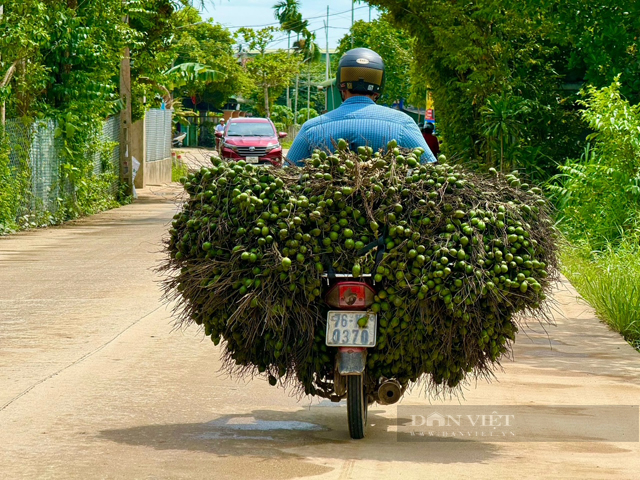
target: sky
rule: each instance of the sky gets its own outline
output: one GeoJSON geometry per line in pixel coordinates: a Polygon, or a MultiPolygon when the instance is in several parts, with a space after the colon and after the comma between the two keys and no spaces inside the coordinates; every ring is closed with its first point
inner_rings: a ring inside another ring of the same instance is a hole
{"type": "MultiPolygon", "coordinates": [[[[260,27],[268,25],[278,26],[272,8],[279,0],[205,0],[205,7],[202,13],[203,18],[213,18],[215,22],[220,23],[233,31],[243,26],[252,27],[260,27]]],[[[329,49],[336,48],[339,41],[348,31],[351,25],[351,12],[352,0],[301,0],[301,12],[304,18],[309,20],[309,29],[316,32],[316,42],[323,51],[326,45],[326,31],[323,24],[326,20],[327,6],[329,6],[329,49]]],[[[354,8],[354,18],[356,20],[369,20],[369,5],[355,3],[354,8]]],[[[269,48],[287,48],[287,35],[283,33],[269,48]]],[[[376,9],[372,7],[371,12],[372,20],[378,16],[376,9]]]]}

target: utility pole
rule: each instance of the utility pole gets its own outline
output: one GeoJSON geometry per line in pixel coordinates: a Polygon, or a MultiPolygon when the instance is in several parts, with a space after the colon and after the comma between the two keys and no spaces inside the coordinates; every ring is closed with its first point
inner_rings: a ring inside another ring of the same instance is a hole
{"type": "Polygon", "coordinates": [[[353,28],[354,24],[354,10],[355,0],[352,0],[351,19],[351,48],[353,48],[354,44],[353,28]]]}
{"type": "MultiPolygon", "coordinates": [[[[291,108],[290,91],[290,84],[287,84],[286,95],[286,105],[289,109],[291,108]]],[[[288,32],[288,47],[287,52],[290,57],[291,52],[291,48],[290,43],[291,32],[288,32]]]]}
{"type": "Polygon", "coordinates": [[[309,120],[310,112],[310,101],[311,81],[310,75],[311,65],[311,59],[309,59],[307,69],[308,76],[307,77],[308,84],[307,85],[307,121],[309,120]]]}
{"type": "MultiPolygon", "coordinates": [[[[125,46],[120,68],[120,97],[124,105],[124,107],[120,114],[120,177],[122,184],[126,185],[126,194],[131,196],[133,184],[133,175],[130,146],[131,124],[132,120],[131,99],[130,48],[125,46]]],[[[128,24],[129,20],[128,14],[124,17],[124,22],[128,24]]],[[[141,163],[145,159],[140,159],[141,163]]],[[[123,0],[123,6],[126,1],[123,0]]]]}
{"type": "MultiPolygon", "coordinates": [[[[324,20],[325,32],[326,45],[325,54],[325,80],[329,80],[330,72],[330,64],[329,41],[329,7],[327,4],[327,17],[325,21],[324,20]]],[[[330,89],[330,85],[326,85],[324,89],[325,97],[325,111],[328,111],[328,101],[330,89]]]]}
{"type": "MultiPolygon", "coordinates": [[[[7,101],[3,100],[1,105],[0,106],[0,125],[5,126],[6,122],[6,102],[7,101]]],[[[2,22],[3,16],[4,4],[0,5],[0,23],[2,22]]],[[[2,57],[0,53],[0,62],[2,59],[2,57]]]]}
{"type": "Polygon", "coordinates": [[[326,76],[325,80],[328,80],[330,75],[330,67],[329,44],[329,7],[327,4],[327,17],[325,22],[326,42],[326,69],[325,76],[326,76]]]}

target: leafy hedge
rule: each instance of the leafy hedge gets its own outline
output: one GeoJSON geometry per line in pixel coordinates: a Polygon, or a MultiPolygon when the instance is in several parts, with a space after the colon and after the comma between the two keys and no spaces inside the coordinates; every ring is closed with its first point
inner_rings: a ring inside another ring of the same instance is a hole
{"type": "MultiPolygon", "coordinates": [[[[608,85],[621,72],[626,85],[622,93],[635,102],[640,96],[640,50],[637,19],[640,15],[640,4],[632,0],[611,1],[607,0],[571,0],[560,2],[548,0],[481,0],[473,2],[452,2],[448,0],[372,0],[372,4],[386,8],[392,21],[414,39],[413,85],[420,87],[425,84],[432,90],[439,129],[445,138],[448,155],[471,160],[481,168],[497,167],[522,169],[535,179],[546,180],[555,173],[557,161],[579,156],[584,144],[585,129],[576,106],[577,92],[583,83],[601,87],[608,85]]],[[[417,96],[424,100],[423,91],[417,96]]]]}
{"type": "Polygon", "coordinates": [[[0,235],[8,233],[14,230],[18,227],[17,221],[18,215],[27,195],[28,173],[24,168],[16,168],[11,166],[10,159],[10,150],[7,138],[1,130],[0,132],[0,235]]]}

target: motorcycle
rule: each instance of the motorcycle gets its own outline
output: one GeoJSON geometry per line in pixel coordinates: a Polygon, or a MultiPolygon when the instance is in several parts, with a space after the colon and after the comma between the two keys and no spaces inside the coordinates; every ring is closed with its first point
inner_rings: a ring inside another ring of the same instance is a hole
{"type": "Polygon", "coordinates": [[[384,378],[375,379],[366,371],[367,350],[376,346],[377,323],[377,314],[367,310],[373,304],[376,293],[375,282],[371,275],[366,274],[356,278],[347,274],[325,274],[326,284],[324,300],[328,307],[326,333],[326,346],[337,348],[333,382],[335,395],[331,399],[336,402],[346,397],[348,424],[351,439],[362,439],[365,435],[368,407],[375,402],[385,405],[393,404],[400,400],[406,389],[397,380],[384,378]]]}

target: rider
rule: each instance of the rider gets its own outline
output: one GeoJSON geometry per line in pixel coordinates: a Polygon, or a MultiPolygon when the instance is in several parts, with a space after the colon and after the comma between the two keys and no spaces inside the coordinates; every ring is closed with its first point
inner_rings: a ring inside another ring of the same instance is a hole
{"type": "Polygon", "coordinates": [[[366,48],[356,48],[345,53],[339,62],[336,79],[336,83],[340,90],[343,102],[337,109],[310,120],[305,123],[296,137],[286,157],[297,166],[303,166],[303,160],[309,158],[315,149],[335,151],[334,142],[341,138],[346,140],[353,151],[360,146],[370,146],[375,151],[386,148],[388,142],[394,138],[400,147],[409,148],[420,147],[425,151],[421,158],[422,163],[435,162],[435,158],[428,147],[416,123],[407,115],[401,112],[375,103],[381,94],[384,86],[384,62],[376,52],[366,48]]]}
{"type": "MultiPolygon", "coordinates": [[[[215,130],[216,134],[219,133],[223,134],[225,129],[225,122],[224,118],[223,118],[219,120],[219,124],[216,126],[215,130]]],[[[216,146],[219,151],[220,146],[222,142],[222,138],[220,137],[216,137],[216,146]]]]}
{"type": "Polygon", "coordinates": [[[432,123],[425,123],[422,132],[424,138],[431,151],[434,155],[438,155],[440,152],[439,142],[436,136],[434,135],[435,127],[432,123]]]}

